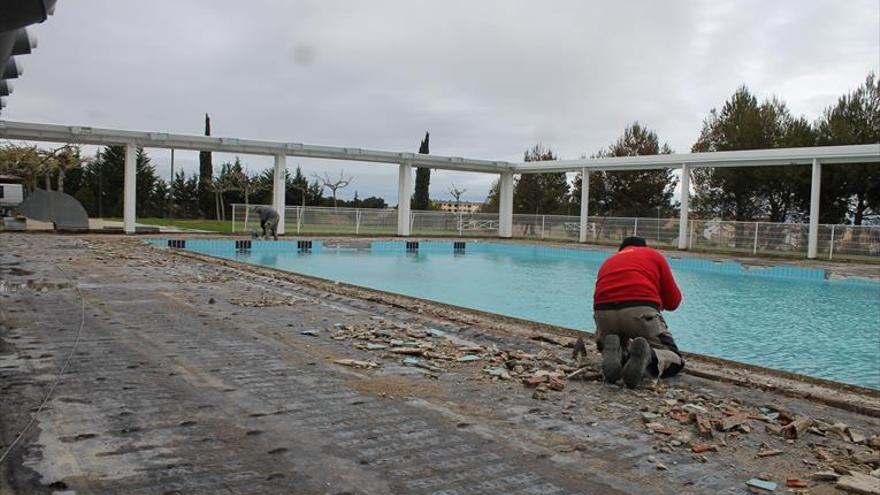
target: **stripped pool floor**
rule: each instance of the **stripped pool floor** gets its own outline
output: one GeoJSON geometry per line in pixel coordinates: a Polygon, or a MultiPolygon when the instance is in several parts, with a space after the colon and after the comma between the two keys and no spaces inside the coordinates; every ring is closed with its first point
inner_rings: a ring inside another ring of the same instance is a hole
{"type": "MultiPolygon", "coordinates": [[[[563,360],[570,350],[515,334],[502,334],[482,327],[476,315],[470,321],[436,318],[412,310],[176,255],[124,238],[3,234],[0,267],[4,280],[0,292],[0,452],[8,451],[64,365],[84,317],[81,337],[58,389],[0,468],[0,493],[115,493],[154,494],[192,493],[413,494],[746,493],[745,481],[765,471],[784,483],[785,477],[805,477],[822,466],[803,463],[815,450],[807,441],[787,443],[762,431],[718,440],[725,444],[719,452],[697,457],[688,449],[660,449],[657,435],[646,431],[641,412],[694,397],[776,405],[813,417],[833,418],[869,434],[880,432],[877,419],[807,401],[687,376],[660,387],[632,392],[591,382],[568,382],[566,389],[539,400],[519,383],[487,378],[478,366],[453,368],[436,376],[389,360],[368,371],[335,364],[341,359],[376,360],[374,355],[332,335],[337,326],[368,324],[379,319],[401,326],[428,325],[473,344],[548,353],[563,360]],[[756,452],[766,446],[782,448],[786,454],[758,459],[756,452]]],[[[833,485],[819,483],[811,493],[834,493],[833,485]]]]}

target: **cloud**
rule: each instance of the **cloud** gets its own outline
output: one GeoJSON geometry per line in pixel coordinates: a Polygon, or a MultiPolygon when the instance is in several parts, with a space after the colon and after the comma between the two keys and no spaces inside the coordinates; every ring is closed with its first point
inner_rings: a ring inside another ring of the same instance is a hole
{"type": "MultiPolygon", "coordinates": [[[[869,71],[880,71],[880,7],[875,0],[686,1],[577,2],[375,0],[370,2],[321,0],[291,2],[164,0],[124,3],[117,0],[71,0],[59,2],[55,16],[32,29],[40,38],[39,50],[25,58],[28,69],[2,118],[200,134],[204,112],[210,112],[215,135],[232,136],[415,152],[425,131],[430,129],[432,153],[518,161],[524,150],[539,140],[567,159],[605,148],[635,119],[650,127],[679,152],[687,152],[698,135],[702,119],[744,83],[760,96],[778,95],[797,113],[813,119],[840,95],[861,83],[869,71]]],[[[345,195],[379,195],[396,204],[397,168],[392,165],[290,160],[310,173],[347,171],[356,179],[345,195]]],[[[494,178],[485,174],[435,173],[431,194],[440,199],[453,181],[468,189],[467,200],[482,200],[494,178]]],[[[157,151],[152,154],[162,176],[167,175],[170,153],[157,151]]],[[[271,166],[271,158],[242,157],[255,171],[271,166]]],[[[179,152],[177,166],[194,171],[198,160],[179,152]]],[[[235,157],[216,156],[215,164],[235,157]]]]}

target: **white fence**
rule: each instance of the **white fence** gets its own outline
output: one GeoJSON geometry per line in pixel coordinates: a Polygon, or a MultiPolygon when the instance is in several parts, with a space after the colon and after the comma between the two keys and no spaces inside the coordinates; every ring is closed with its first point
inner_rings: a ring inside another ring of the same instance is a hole
{"type": "MultiPolygon", "coordinates": [[[[808,224],[744,222],[696,219],[689,221],[687,245],[690,249],[702,251],[735,252],[746,254],[779,254],[805,257],[807,253],[808,224]]],[[[288,206],[285,210],[285,229],[288,234],[375,235],[395,235],[397,231],[397,209],[368,209],[288,206]]],[[[646,238],[652,246],[673,247],[678,246],[679,222],[678,218],[631,218],[590,216],[588,220],[587,240],[591,243],[615,245],[625,236],[636,235],[646,238]]],[[[413,211],[410,216],[411,233],[415,236],[497,237],[499,216],[491,213],[457,213],[433,211],[413,211]]],[[[827,259],[880,258],[880,226],[819,225],[819,257],[827,259]]],[[[513,218],[513,237],[518,238],[578,241],[581,219],[577,216],[515,214],[513,218]]],[[[259,230],[259,222],[252,209],[258,205],[232,204],[232,231],[239,232],[259,230]]]]}

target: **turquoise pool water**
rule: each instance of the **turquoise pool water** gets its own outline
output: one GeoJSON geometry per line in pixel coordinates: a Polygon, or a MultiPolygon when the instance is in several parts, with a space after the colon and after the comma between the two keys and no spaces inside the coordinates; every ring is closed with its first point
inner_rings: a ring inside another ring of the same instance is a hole
{"type": "MultiPolygon", "coordinates": [[[[664,313],[671,331],[683,350],[880,389],[880,283],[863,279],[826,280],[821,270],[791,267],[748,269],[737,263],[682,257],[669,260],[685,299],[678,311],[664,313]]],[[[373,242],[369,250],[335,249],[313,240],[310,253],[299,252],[296,241],[253,242],[249,250],[236,250],[233,240],[187,240],[186,249],[206,254],[427,299],[593,332],[591,304],[596,273],[607,252],[542,246],[468,241],[463,252],[454,253],[453,242],[421,241],[417,252],[406,252],[404,241],[373,242]]],[[[165,246],[168,241],[154,241],[165,246]]]]}

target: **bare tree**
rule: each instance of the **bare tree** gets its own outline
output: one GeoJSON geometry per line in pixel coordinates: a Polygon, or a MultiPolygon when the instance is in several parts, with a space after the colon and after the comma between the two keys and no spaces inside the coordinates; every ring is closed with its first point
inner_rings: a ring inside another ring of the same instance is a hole
{"type": "Polygon", "coordinates": [[[331,179],[326,171],[323,176],[315,175],[315,178],[322,183],[322,187],[330,189],[332,193],[334,209],[337,207],[337,190],[347,187],[354,178],[350,176],[345,178],[344,171],[340,171],[339,179],[331,179]]]}
{"type": "Polygon", "coordinates": [[[467,190],[465,189],[460,189],[453,183],[448,191],[449,194],[455,199],[456,203],[456,209],[460,211],[461,198],[467,190]]]}

